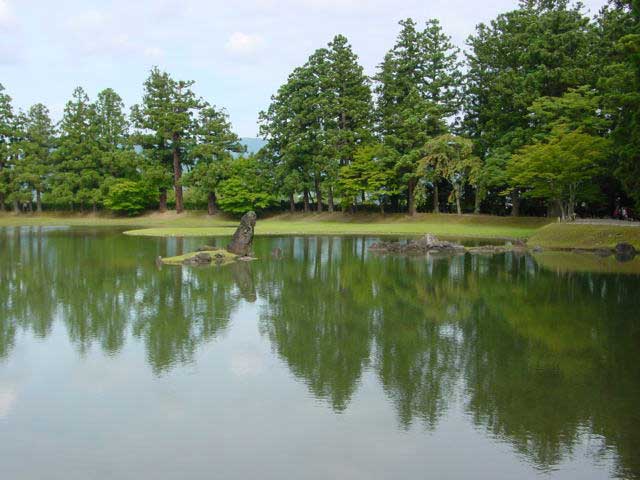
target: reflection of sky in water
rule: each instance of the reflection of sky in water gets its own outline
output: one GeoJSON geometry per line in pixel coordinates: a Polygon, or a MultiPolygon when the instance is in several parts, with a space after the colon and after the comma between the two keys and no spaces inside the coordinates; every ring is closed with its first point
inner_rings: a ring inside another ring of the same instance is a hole
{"type": "Polygon", "coordinates": [[[0,385],[0,419],[7,417],[11,412],[11,410],[17,399],[17,394],[15,390],[11,387],[7,387],[0,385]]]}

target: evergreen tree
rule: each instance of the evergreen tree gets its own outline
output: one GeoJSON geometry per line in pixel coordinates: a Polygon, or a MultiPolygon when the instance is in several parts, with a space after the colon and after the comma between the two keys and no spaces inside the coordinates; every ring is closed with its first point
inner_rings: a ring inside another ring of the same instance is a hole
{"type": "Polygon", "coordinates": [[[129,136],[129,122],[125,113],[123,100],[113,89],[107,88],[99,93],[95,104],[96,114],[96,124],[97,138],[101,154],[101,164],[105,178],[105,188],[116,179],[135,179],[138,175],[138,159],[129,136]]]}
{"type": "Polygon", "coordinates": [[[600,63],[598,87],[613,121],[612,137],[617,163],[613,171],[623,186],[627,194],[635,201],[636,206],[640,211],[640,3],[629,1],[611,1],[609,5],[603,9],[597,20],[598,42],[600,63]]]}
{"type": "Polygon", "coordinates": [[[330,212],[334,210],[334,187],[339,168],[350,164],[353,160],[358,147],[372,139],[372,113],[373,109],[370,83],[348,41],[343,35],[338,35],[329,43],[328,56],[329,70],[327,82],[321,92],[323,96],[328,96],[328,114],[325,122],[327,147],[330,163],[327,173],[328,207],[330,212]]]}
{"type": "Polygon", "coordinates": [[[397,174],[406,187],[408,212],[412,215],[416,213],[415,194],[418,178],[417,165],[422,156],[421,150],[429,139],[444,133],[447,129],[447,120],[458,111],[459,86],[461,77],[457,58],[458,52],[451,43],[450,38],[443,33],[437,20],[430,20],[424,31],[419,31],[411,18],[400,22],[402,29],[392,50],[386,55],[376,79],[378,83],[377,121],[380,134],[386,146],[394,149],[398,155],[397,174]]]}
{"type": "MultiPolygon", "coordinates": [[[[194,112],[200,108],[200,102],[191,89],[193,81],[174,80],[169,74],[154,67],[144,85],[144,93],[142,103],[133,107],[132,114],[135,126],[141,130],[137,137],[141,142],[143,148],[152,150],[150,157],[155,169],[162,167],[169,168],[173,173],[173,183],[175,194],[176,212],[180,213],[184,211],[182,185],[181,180],[183,168],[183,161],[187,156],[187,152],[194,124],[194,112]]],[[[166,208],[166,188],[161,181],[160,186],[160,200],[161,210],[166,208]]],[[[153,175],[158,177],[162,175],[153,175]]]]}
{"type": "Polygon", "coordinates": [[[76,203],[82,211],[85,205],[91,205],[95,211],[102,198],[102,193],[101,189],[104,178],[101,163],[100,147],[98,137],[95,106],[91,103],[83,88],[79,87],[74,90],[71,100],[66,104],[62,120],[60,124],[60,136],[57,147],[53,153],[52,158],[55,168],[52,178],[51,195],[52,201],[60,205],[67,205],[71,207],[76,203]]]}
{"type": "Polygon", "coordinates": [[[184,177],[184,184],[193,187],[206,195],[209,215],[217,214],[217,196],[216,192],[220,183],[225,177],[225,172],[228,167],[228,163],[232,158],[232,154],[244,152],[245,148],[240,144],[239,138],[232,130],[231,124],[225,111],[209,105],[203,105],[196,122],[193,133],[193,140],[194,144],[189,153],[191,162],[196,166],[184,177]]]}
{"type": "Polygon", "coordinates": [[[268,110],[261,113],[261,135],[268,140],[267,151],[274,157],[282,192],[289,197],[291,207],[295,205],[294,195],[302,190],[304,211],[310,210],[309,192],[314,190],[317,211],[323,211],[323,191],[327,191],[329,211],[334,210],[334,191],[340,167],[348,164],[352,161],[356,148],[371,137],[371,93],[369,83],[346,37],[338,34],[327,47],[316,50],[304,65],[296,69],[274,97],[268,110]]]}
{"type": "Polygon", "coordinates": [[[24,131],[21,143],[21,157],[17,170],[17,180],[26,191],[29,203],[32,198],[32,192],[35,192],[36,206],[37,212],[42,212],[42,196],[47,186],[47,180],[52,170],[51,156],[55,146],[55,128],[51,120],[49,111],[45,105],[38,103],[30,108],[24,120],[24,131]]]}
{"type": "MultiPolygon", "coordinates": [[[[505,175],[505,164],[517,149],[531,141],[533,132],[529,127],[529,108],[536,99],[547,96],[561,96],[571,88],[593,83],[593,57],[591,53],[594,38],[588,17],[583,12],[581,3],[571,7],[567,0],[530,0],[521,2],[519,9],[501,14],[488,25],[480,24],[467,42],[471,50],[468,56],[468,73],[466,82],[464,131],[477,142],[477,153],[485,162],[486,170],[495,174],[486,177],[495,194],[503,190],[508,181],[505,175]]],[[[519,190],[513,190],[511,197],[513,215],[519,214],[519,190]]]]}
{"type": "Polygon", "coordinates": [[[12,140],[14,137],[14,115],[10,96],[6,94],[4,86],[0,83],[0,211],[5,211],[5,202],[9,193],[11,166],[13,156],[12,153],[12,140]]]}

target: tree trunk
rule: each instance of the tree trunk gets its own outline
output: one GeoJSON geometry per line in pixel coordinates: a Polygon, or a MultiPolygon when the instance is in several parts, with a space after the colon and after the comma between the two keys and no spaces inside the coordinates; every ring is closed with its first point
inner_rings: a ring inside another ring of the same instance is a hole
{"type": "Polygon", "coordinates": [[[94,202],[92,205],[92,210],[93,214],[97,214],[97,204],[94,202]]]}
{"type": "Polygon", "coordinates": [[[519,190],[518,192],[517,190],[513,192],[512,199],[512,207],[511,216],[519,216],[520,210],[520,197],[519,190]]]}
{"type": "Polygon", "coordinates": [[[474,214],[478,215],[479,213],[480,215],[480,209],[482,197],[482,191],[480,187],[476,187],[475,192],[475,197],[474,214]]]}
{"type": "Polygon", "coordinates": [[[208,215],[212,216],[216,214],[217,212],[217,200],[215,192],[209,192],[208,197],[208,215]]]}
{"type": "Polygon", "coordinates": [[[575,220],[576,215],[575,214],[575,190],[573,186],[569,186],[569,200],[567,209],[567,213],[568,219],[572,221],[575,220]]]}
{"type": "Polygon", "coordinates": [[[380,213],[384,215],[385,211],[384,206],[384,202],[382,198],[381,199],[380,197],[379,202],[380,213]]]}
{"type": "Polygon", "coordinates": [[[309,191],[305,188],[303,193],[303,197],[304,213],[308,213],[310,209],[309,200],[309,191]]]}
{"type": "Polygon", "coordinates": [[[174,180],[174,184],[176,208],[176,213],[180,214],[184,211],[183,202],[183,191],[182,186],[180,182],[181,181],[182,171],[180,153],[178,145],[179,137],[178,133],[174,133],[173,138],[173,158],[174,180]]]}
{"type": "Polygon", "coordinates": [[[38,190],[36,190],[36,207],[37,213],[42,213],[43,210],[42,209],[41,192],[38,190]]]}
{"type": "Polygon", "coordinates": [[[19,202],[16,200],[14,200],[13,203],[13,209],[15,214],[20,213],[20,209],[19,202]]]}
{"type": "Polygon", "coordinates": [[[557,199],[557,204],[560,211],[561,219],[563,222],[566,220],[565,208],[563,203],[561,199],[557,199]]]}
{"type": "Polygon", "coordinates": [[[315,181],[316,201],[317,202],[316,209],[318,213],[321,213],[323,210],[322,198],[322,194],[319,180],[316,177],[315,181]]]}
{"type": "Polygon", "coordinates": [[[163,213],[167,211],[167,190],[165,189],[160,189],[159,198],[159,210],[162,214],[163,213]]]}
{"type": "Polygon", "coordinates": [[[407,200],[408,198],[408,211],[409,215],[414,216],[416,213],[415,197],[415,193],[416,179],[410,179],[408,183],[407,200]]]}
{"type": "Polygon", "coordinates": [[[335,212],[334,211],[334,205],[333,190],[332,186],[329,186],[328,193],[328,211],[331,213],[335,212]]]}
{"type": "Polygon", "coordinates": [[[4,212],[6,211],[5,202],[5,197],[4,193],[0,193],[0,212],[4,212]]]}
{"type": "Polygon", "coordinates": [[[456,187],[454,187],[456,203],[457,213],[458,215],[462,215],[461,205],[460,200],[460,187],[458,186],[456,187]]]}
{"type": "Polygon", "coordinates": [[[290,211],[291,213],[295,213],[295,201],[294,194],[292,193],[290,193],[289,197],[290,207],[290,211]]]}
{"type": "Polygon", "coordinates": [[[438,185],[436,181],[434,181],[433,185],[434,189],[433,210],[436,214],[440,213],[439,200],[439,190],[438,185]]]}

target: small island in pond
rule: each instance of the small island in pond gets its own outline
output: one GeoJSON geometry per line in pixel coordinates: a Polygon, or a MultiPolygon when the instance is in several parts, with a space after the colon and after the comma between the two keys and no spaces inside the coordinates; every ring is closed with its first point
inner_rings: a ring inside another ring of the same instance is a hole
{"type": "Polygon", "coordinates": [[[240,223],[226,249],[218,249],[214,247],[205,246],[200,248],[196,252],[192,252],[177,256],[157,259],[159,263],[169,265],[184,265],[197,266],[224,265],[232,263],[236,261],[248,261],[256,259],[252,256],[252,245],[257,217],[254,211],[249,211],[241,218],[240,223]]]}

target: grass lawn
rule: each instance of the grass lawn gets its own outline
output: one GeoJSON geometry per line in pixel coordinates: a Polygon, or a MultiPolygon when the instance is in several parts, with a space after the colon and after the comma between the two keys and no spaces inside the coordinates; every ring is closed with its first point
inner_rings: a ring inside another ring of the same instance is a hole
{"type": "Polygon", "coordinates": [[[640,250],[640,226],[633,224],[626,226],[575,224],[567,224],[553,223],[541,228],[530,237],[527,243],[531,246],[538,246],[548,249],[564,249],[583,248],[587,249],[606,248],[613,248],[617,244],[623,242],[632,244],[636,249],[640,250]]]}
{"type": "MultiPolygon", "coordinates": [[[[460,217],[453,215],[419,215],[413,218],[402,215],[363,215],[323,214],[282,215],[258,221],[256,228],[256,235],[413,235],[419,235],[429,233],[442,236],[490,238],[525,238],[531,235],[547,221],[539,219],[515,219],[496,217],[467,215],[460,217]]],[[[130,235],[155,236],[216,236],[232,234],[237,224],[214,224],[210,226],[191,227],[175,226],[138,229],[126,232],[130,235]]]]}
{"type": "Polygon", "coordinates": [[[535,259],[542,267],[555,272],[581,272],[604,273],[631,274],[636,275],[640,274],[640,257],[637,257],[632,260],[625,262],[620,262],[612,255],[604,258],[591,253],[580,253],[553,251],[545,251],[541,253],[534,253],[535,259]]]}
{"type": "MultiPolygon", "coordinates": [[[[548,219],[526,217],[516,218],[481,215],[421,214],[411,217],[400,214],[360,214],[325,213],[321,214],[283,214],[258,220],[256,231],[258,235],[417,235],[429,233],[442,236],[490,238],[527,238],[542,226],[548,223],[548,219]]],[[[231,235],[238,223],[237,219],[221,216],[210,217],[200,212],[190,212],[180,215],[170,212],[163,214],[155,213],[133,218],[127,218],[98,215],[65,215],[47,214],[38,216],[32,215],[0,215],[0,226],[113,226],[132,227],[126,234],[148,236],[214,236],[231,235]]]]}

